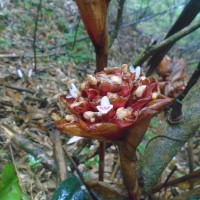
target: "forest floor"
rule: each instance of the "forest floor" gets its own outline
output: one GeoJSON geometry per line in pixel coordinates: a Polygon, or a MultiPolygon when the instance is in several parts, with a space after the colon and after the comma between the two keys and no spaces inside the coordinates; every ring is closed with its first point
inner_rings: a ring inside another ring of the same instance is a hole
{"type": "MultiPolygon", "coordinates": [[[[0,94],[0,123],[8,126],[14,134],[18,134],[28,139],[43,152],[52,157],[54,154],[53,144],[54,145],[50,130],[53,123],[52,117],[52,113],[57,113],[56,117],[63,116],[67,113],[59,101],[59,95],[67,93],[69,83],[79,84],[87,74],[93,73],[95,69],[94,52],[91,44],[88,39],[81,41],[74,41],[76,31],[69,33],[71,29],[75,29],[78,23],[77,7],[70,1],[50,3],[43,1],[42,8],[30,1],[17,1],[13,3],[4,0],[5,4],[0,9],[0,94]],[[40,16],[37,22],[37,16],[40,16]]],[[[50,169],[44,168],[39,159],[36,159],[31,153],[21,146],[19,141],[1,129],[0,134],[0,173],[6,162],[12,162],[16,169],[22,191],[30,196],[30,199],[39,200],[51,199],[53,193],[60,182],[58,174],[53,173],[50,169]]],[[[61,134],[60,137],[62,146],[65,146],[72,158],[76,159],[78,167],[86,179],[90,178],[94,179],[98,179],[98,164],[99,160],[98,155],[98,141],[83,139],[72,144],[66,144],[70,137],[69,135],[61,134]]],[[[200,130],[196,135],[194,139],[189,142],[173,160],[163,174],[161,180],[162,183],[176,165],[178,168],[171,177],[175,178],[187,174],[191,170],[196,170],[200,164],[200,159],[198,155],[200,144],[200,130]]],[[[119,40],[115,41],[110,51],[109,65],[114,67],[119,66],[123,63],[129,63],[140,52],[142,48],[139,44],[149,42],[149,38],[139,37],[135,40],[130,42],[130,38],[125,38],[121,36],[119,40]]],[[[122,184],[121,176],[119,166],[119,160],[117,148],[113,145],[109,145],[106,151],[105,160],[105,182],[109,183],[122,184]]],[[[200,184],[199,182],[191,183],[185,183],[160,192],[157,196],[161,199],[167,199],[183,191],[187,190],[194,185],[200,184]]],[[[153,137],[159,125],[158,121],[163,119],[158,117],[152,120],[144,141],[138,150],[138,157],[144,152],[145,146],[149,139],[153,137]]],[[[77,33],[79,37],[85,33],[82,27],[77,33]]]]}

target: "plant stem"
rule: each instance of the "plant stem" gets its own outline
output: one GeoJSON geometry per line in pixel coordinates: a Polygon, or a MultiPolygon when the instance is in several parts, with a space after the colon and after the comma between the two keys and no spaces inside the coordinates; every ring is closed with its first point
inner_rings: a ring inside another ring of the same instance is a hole
{"type": "Polygon", "coordinates": [[[136,149],[126,142],[120,142],[118,145],[119,150],[120,158],[121,169],[125,186],[128,191],[128,195],[130,200],[139,200],[140,198],[140,190],[139,185],[137,180],[136,171],[136,159],[137,161],[136,153],[136,149]]]}

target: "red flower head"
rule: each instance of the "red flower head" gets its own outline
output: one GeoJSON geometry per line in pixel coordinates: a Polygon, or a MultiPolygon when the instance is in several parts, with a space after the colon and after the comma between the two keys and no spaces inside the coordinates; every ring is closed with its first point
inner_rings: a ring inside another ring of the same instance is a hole
{"type": "Polygon", "coordinates": [[[145,77],[139,66],[135,68],[131,66],[123,65],[121,68],[105,68],[104,71],[97,73],[93,76],[88,74],[87,80],[81,84],[78,90],[74,84],[71,84],[69,88],[70,94],[61,96],[61,100],[72,114],[68,115],[63,119],[56,121],[56,127],[62,132],[76,136],[105,140],[118,140],[123,137],[124,133],[134,125],[141,123],[142,124],[143,120],[149,119],[156,115],[158,112],[171,102],[172,100],[160,94],[158,83],[153,77],[145,77]]]}

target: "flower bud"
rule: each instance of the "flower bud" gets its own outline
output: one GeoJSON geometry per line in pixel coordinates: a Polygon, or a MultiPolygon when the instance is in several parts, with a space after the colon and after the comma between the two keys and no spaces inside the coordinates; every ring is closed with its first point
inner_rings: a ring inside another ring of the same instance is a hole
{"type": "Polygon", "coordinates": [[[139,79],[143,81],[144,80],[146,79],[146,76],[141,76],[139,79]]]}
{"type": "Polygon", "coordinates": [[[135,96],[139,98],[140,96],[141,98],[146,88],[146,85],[142,85],[140,86],[139,86],[135,92],[135,96]]]}
{"type": "Polygon", "coordinates": [[[153,92],[152,94],[152,98],[153,100],[157,99],[158,95],[158,93],[157,92],[153,92]]]}
{"type": "Polygon", "coordinates": [[[85,90],[86,84],[86,82],[83,82],[83,84],[82,82],[80,86],[81,90],[85,90]]]}
{"type": "Polygon", "coordinates": [[[118,108],[116,112],[116,115],[118,119],[122,119],[126,118],[131,115],[132,109],[133,108],[127,107],[129,108],[120,107],[122,108],[118,108]]]}
{"type": "Polygon", "coordinates": [[[75,115],[67,115],[66,114],[65,119],[67,122],[73,122],[77,120],[75,119],[77,119],[75,115]]]}
{"type": "Polygon", "coordinates": [[[121,83],[122,85],[122,79],[120,77],[113,75],[110,77],[110,81],[113,82],[114,82],[120,85],[121,83]]]}
{"type": "Polygon", "coordinates": [[[90,111],[86,111],[83,115],[84,118],[91,121],[92,119],[93,117],[94,119],[94,114],[95,116],[94,112],[90,111]]]}
{"type": "Polygon", "coordinates": [[[94,117],[90,119],[90,122],[93,122],[91,123],[95,122],[95,118],[94,117]]]}
{"type": "Polygon", "coordinates": [[[118,98],[118,94],[117,93],[113,93],[109,92],[107,94],[108,99],[117,99],[118,98]]]}
{"type": "Polygon", "coordinates": [[[89,76],[88,74],[87,79],[91,84],[92,85],[97,85],[97,80],[94,76],[90,75],[89,76]]]}
{"type": "Polygon", "coordinates": [[[122,71],[125,75],[128,71],[128,65],[126,64],[122,64],[122,71]]]}

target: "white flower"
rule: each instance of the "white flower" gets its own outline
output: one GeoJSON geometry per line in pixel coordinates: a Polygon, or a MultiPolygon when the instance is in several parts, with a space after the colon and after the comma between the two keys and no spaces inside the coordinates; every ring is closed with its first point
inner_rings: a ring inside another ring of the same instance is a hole
{"type": "Polygon", "coordinates": [[[135,68],[132,66],[130,66],[129,69],[131,73],[135,73],[135,77],[136,81],[140,76],[141,72],[141,68],[142,67],[138,66],[135,68]]]}
{"type": "Polygon", "coordinates": [[[17,73],[20,78],[23,78],[24,74],[23,76],[23,73],[20,68],[17,68],[17,73]]]}
{"type": "Polygon", "coordinates": [[[34,70],[30,69],[28,71],[28,76],[29,78],[32,77],[33,71],[34,70]]]}
{"type": "Polygon", "coordinates": [[[75,85],[72,83],[69,85],[69,89],[70,95],[67,95],[66,98],[72,98],[70,97],[77,98],[78,96],[78,92],[79,92],[75,85]]]}
{"type": "Polygon", "coordinates": [[[82,137],[76,136],[72,136],[74,137],[71,137],[67,143],[69,145],[74,143],[84,138],[82,137]]]}
{"type": "Polygon", "coordinates": [[[98,111],[103,114],[107,114],[113,107],[113,105],[111,105],[109,100],[107,96],[103,96],[105,97],[102,97],[100,106],[97,106],[98,111]]]}

